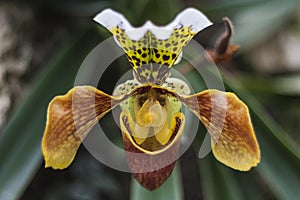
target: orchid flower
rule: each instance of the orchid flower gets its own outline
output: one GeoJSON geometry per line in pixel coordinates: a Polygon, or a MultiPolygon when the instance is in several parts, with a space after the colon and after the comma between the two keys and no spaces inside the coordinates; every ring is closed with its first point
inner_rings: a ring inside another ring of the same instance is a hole
{"type": "Polygon", "coordinates": [[[258,164],[260,160],[260,151],[251,122],[248,108],[235,94],[212,89],[206,90],[192,95],[188,84],[177,78],[171,77],[170,71],[174,64],[180,61],[183,49],[193,37],[197,33],[212,24],[203,13],[193,8],[188,8],[177,15],[173,21],[165,26],[157,26],[148,20],[143,26],[137,28],[132,26],[123,15],[110,9],[106,9],[97,15],[94,20],[102,25],[112,33],[117,43],[124,51],[133,70],[134,79],[125,82],[117,86],[111,96],[91,86],[76,86],[63,96],[56,96],[50,103],[48,108],[47,121],[42,143],[42,150],[45,161],[45,166],[63,170],[71,164],[82,141],[97,122],[108,112],[119,105],[122,111],[119,118],[124,147],[127,152],[137,153],[143,156],[127,155],[127,161],[135,179],[144,187],[150,191],[159,188],[172,173],[180,146],[181,137],[185,126],[185,115],[180,111],[184,104],[203,124],[207,128],[211,138],[212,151],[216,159],[235,170],[247,171],[258,164]]]}

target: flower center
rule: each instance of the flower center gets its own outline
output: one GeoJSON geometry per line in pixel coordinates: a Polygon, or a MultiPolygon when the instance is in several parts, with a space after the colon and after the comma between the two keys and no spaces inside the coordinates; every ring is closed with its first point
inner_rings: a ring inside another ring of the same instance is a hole
{"type": "Polygon", "coordinates": [[[148,101],[147,99],[141,108],[137,113],[136,117],[136,121],[139,126],[146,127],[150,127],[157,128],[162,127],[165,123],[167,118],[167,114],[165,108],[160,105],[158,101],[150,99],[148,101]]]}

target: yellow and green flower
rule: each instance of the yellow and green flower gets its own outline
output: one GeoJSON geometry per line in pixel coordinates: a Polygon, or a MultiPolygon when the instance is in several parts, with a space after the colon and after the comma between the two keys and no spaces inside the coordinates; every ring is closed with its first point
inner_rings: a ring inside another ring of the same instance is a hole
{"type": "Polygon", "coordinates": [[[185,116],[181,111],[181,107],[185,106],[193,112],[208,130],[210,134],[213,153],[217,160],[234,169],[246,171],[258,164],[260,160],[260,151],[251,122],[248,108],[235,94],[211,89],[206,90],[196,94],[191,94],[190,88],[184,81],[177,78],[171,77],[170,71],[174,64],[180,61],[183,49],[193,37],[197,33],[212,24],[202,13],[195,9],[189,8],[180,13],[171,23],[163,27],[157,26],[149,21],[139,28],[132,27],[130,23],[120,14],[107,8],[93,19],[105,27],[113,34],[116,41],[124,51],[133,70],[134,79],[121,84],[116,87],[112,95],[107,94],[91,86],[76,86],[65,95],[56,97],[49,103],[46,127],[42,143],[42,150],[45,161],[45,166],[63,170],[71,164],[82,141],[97,122],[108,112],[119,105],[122,111],[119,118],[123,141],[127,156],[127,162],[136,180],[145,188],[153,190],[161,186],[170,175],[174,167],[180,146],[181,137],[184,130],[185,116]]]}

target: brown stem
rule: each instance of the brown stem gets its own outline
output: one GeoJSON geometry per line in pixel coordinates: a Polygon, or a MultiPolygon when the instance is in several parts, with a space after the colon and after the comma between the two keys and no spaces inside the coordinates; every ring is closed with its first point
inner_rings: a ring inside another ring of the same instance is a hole
{"type": "Polygon", "coordinates": [[[223,20],[226,29],[225,31],[217,40],[215,44],[215,46],[213,50],[207,50],[208,54],[211,56],[212,60],[216,63],[225,62],[230,60],[235,52],[239,49],[239,46],[230,44],[230,40],[234,31],[234,29],[231,21],[228,17],[224,17],[223,20]]]}

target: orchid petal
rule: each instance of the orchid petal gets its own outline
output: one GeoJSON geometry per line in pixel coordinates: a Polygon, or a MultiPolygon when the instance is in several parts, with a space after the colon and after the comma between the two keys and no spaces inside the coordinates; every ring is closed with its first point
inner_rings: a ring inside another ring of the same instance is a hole
{"type": "Polygon", "coordinates": [[[55,169],[62,169],[68,167],[73,160],[82,140],[83,140],[94,125],[109,111],[124,99],[128,98],[128,95],[124,95],[116,97],[108,95],[99,90],[90,86],[79,86],[73,88],[65,95],[55,97],[50,103],[48,109],[47,121],[42,143],[42,150],[44,157],[46,167],[51,167],[55,169]]]}
{"type": "Polygon", "coordinates": [[[216,158],[217,159],[224,164],[234,169],[243,171],[247,171],[258,164],[260,160],[260,149],[252,126],[248,108],[241,100],[239,100],[235,94],[216,90],[207,90],[196,94],[181,98],[184,104],[199,118],[210,133],[213,153],[216,158]]]}

